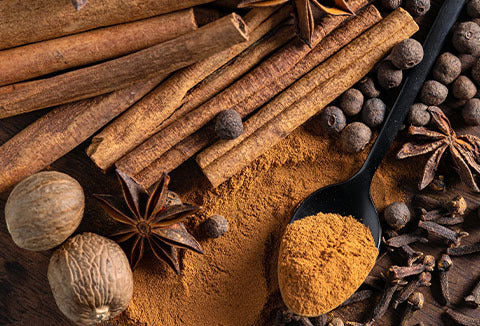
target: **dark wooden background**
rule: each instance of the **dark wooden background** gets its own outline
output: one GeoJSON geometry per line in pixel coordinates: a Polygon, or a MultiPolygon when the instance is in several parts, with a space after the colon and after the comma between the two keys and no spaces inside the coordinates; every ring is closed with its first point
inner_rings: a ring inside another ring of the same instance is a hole
{"type": "MultiPolygon", "coordinates": [[[[36,326],[59,325],[70,325],[69,321],[57,309],[46,278],[47,268],[51,252],[30,252],[16,247],[8,234],[4,220],[4,206],[8,193],[2,193],[0,200],[0,325],[36,326]]],[[[90,196],[95,193],[117,193],[116,181],[112,173],[102,174],[84,154],[87,142],[53,164],[50,168],[67,173],[78,180],[85,189],[86,199],[86,214],[78,232],[89,231],[104,233],[109,229],[108,221],[90,196]]],[[[480,255],[454,259],[454,265],[451,271],[451,290],[454,307],[461,305],[464,296],[469,293],[480,277],[480,255]]],[[[442,315],[443,308],[433,299],[438,296],[438,283],[431,288],[422,290],[426,297],[426,307],[417,314],[412,323],[422,321],[427,325],[453,325],[451,321],[446,320],[442,315]]],[[[456,186],[453,192],[462,194],[467,198],[471,209],[464,227],[471,235],[464,243],[480,241],[480,219],[476,214],[476,209],[480,204],[480,195],[470,193],[461,186],[456,186]]],[[[45,112],[41,111],[0,121],[0,144],[6,141],[45,112]]],[[[172,189],[181,193],[190,183],[182,183],[182,176],[191,176],[195,165],[191,162],[174,171],[174,179],[179,181],[172,183],[172,189]]],[[[422,40],[425,36],[441,1],[436,0],[427,16],[419,20],[422,28],[415,38],[422,40]]],[[[364,315],[369,313],[375,304],[373,301],[354,305],[343,312],[346,317],[353,316],[358,317],[361,310],[364,315]]],[[[438,257],[444,245],[435,241],[418,249],[434,253],[438,257]]],[[[396,325],[399,321],[399,314],[390,312],[380,323],[380,325],[396,325]]],[[[457,308],[480,319],[480,310],[457,308]]],[[[375,266],[378,273],[386,266],[387,260],[375,266]]],[[[193,175],[200,175],[197,170],[193,175]]],[[[473,132],[480,134],[475,128],[473,132]]]]}

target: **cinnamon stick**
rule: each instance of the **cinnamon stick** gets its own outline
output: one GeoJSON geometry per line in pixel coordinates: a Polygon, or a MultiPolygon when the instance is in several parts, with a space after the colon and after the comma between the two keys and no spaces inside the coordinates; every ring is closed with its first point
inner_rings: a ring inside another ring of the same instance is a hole
{"type": "Polygon", "coordinates": [[[378,61],[382,59],[394,45],[409,37],[418,30],[418,26],[410,15],[404,9],[399,8],[350,44],[295,83],[263,108],[246,122],[244,128],[250,135],[239,144],[222,156],[202,169],[205,174],[214,187],[218,186],[288,135],[333,100],[358,81],[371,70],[378,61]],[[293,104],[289,98],[293,96],[295,99],[293,104]]]}
{"type": "MultiPolygon", "coordinates": [[[[184,118],[176,121],[160,131],[141,145],[121,159],[118,164],[122,166],[129,175],[135,175],[141,171],[176,144],[199,129],[216,116],[221,111],[229,108],[255,93],[259,85],[265,85],[278,78],[288,71],[306,55],[310,52],[311,48],[296,37],[280,50],[263,62],[252,71],[206,103],[186,114],[184,118]]],[[[321,40],[341,23],[346,20],[346,16],[336,16],[326,15],[320,20],[314,31],[311,45],[316,46],[321,40]]],[[[368,2],[364,0],[355,0],[350,3],[353,10],[357,11],[368,2]]]]}
{"type": "MultiPolygon", "coordinates": [[[[155,160],[151,167],[145,169],[137,175],[138,180],[155,180],[158,176],[155,170],[162,171],[171,171],[214,141],[214,134],[207,125],[193,134],[187,137],[155,160]]],[[[346,23],[330,34],[315,47],[311,52],[328,54],[337,51],[381,19],[380,15],[374,6],[369,6],[346,23]],[[344,40],[343,44],[334,40],[344,40]]],[[[211,75],[189,94],[195,98],[202,98],[202,96],[193,96],[197,92],[202,93],[204,88],[207,90],[218,81],[222,81],[224,77],[210,79],[211,75]]],[[[296,70],[298,66],[302,67],[306,65],[304,61],[313,59],[310,53],[292,69],[296,70]]],[[[192,102],[188,101],[178,110],[174,114],[180,111],[192,102]]],[[[321,58],[319,54],[313,64],[318,65],[321,58]]],[[[245,51],[245,58],[251,58],[253,55],[245,51]]],[[[281,81],[286,76],[293,74],[292,70],[280,78],[281,81]]],[[[244,65],[240,62],[235,62],[234,66],[238,63],[244,65]]],[[[218,144],[224,143],[221,140],[218,144]]],[[[224,146],[230,143],[225,142],[224,146]]]]}
{"type": "MultiPolygon", "coordinates": [[[[381,15],[373,5],[370,5],[350,20],[333,32],[319,43],[309,54],[289,71],[280,78],[274,81],[265,87],[261,87],[254,95],[237,104],[234,109],[243,117],[245,117],[264,104],[291,84],[322,62],[376,23],[382,19],[381,15]]],[[[220,140],[199,154],[196,159],[198,164],[203,168],[210,164],[217,159],[226,153],[253,133],[256,129],[253,128],[249,130],[245,130],[241,136],[233,140],[227,141],[220,140]]],[[[292,104],[298,98],[298,94],[293,94],[288,105],[292,104]]]]}
{"type": "Polygon", "coordinates": [[[233,46],[248,39],[247,28],[241,17],[235,14],[231,14],[182,36],[119,58],[89,67],[65,73],[54,77],[28,82],[0,87],[0,118],[3,118],[35,110],[107,93],[125,87],[150,75],[169,73],[189,65],[233,46]]]}
{"type": "Polygon", "coordinates": [[[0,1],[0,49],[4,49],[55,38],[107,26],[130,22],[188,8],[205,3],[212,2],[212,0],[133,0],[129,1],[121,0],[89,0],[89,4],[79,11],[75,10],[70,2],[63,0],[38,0],[29,3],[22,0],[0,1]]]}
{"type": "Polygon", "coordinates": [[[0,52],[0,86],[15,83],[62,70],[94,63],[118,57],[141,50],[174,38],[197,29],[193,9],[189,9],[159,16],[135,22],[108,27],[73,35],[5,50],[0,52]]]}
{"type": "Polygon", "coordinates": [[[142,81],[122,90],[73,103],[63,105],[54,109],[41,118],[30,125],[5,143],[0,148],[0,192],[4,191],[28,176],[46,167],[70,151],[119,114],[136,102],[156,86],[165,76],[158,76],[149,80],[142,81]]]}
{"type": "Polygon", "coordinates": [[[181,106],[188,91],[210,74],[221,67],[271,30],[289,15],[290,7],[284,7],[272,15],[274,8],[258,8],[250,11],[245,18],[246,23],[251,31],[249,40],[238,44],[227,50],[220,52],[174,74],[143,100],[108,126],[101,132],[93,138],[91,146],[87,149],[87,153],[97,166],[105,170],[112,166],[116,161],[164,126],[163,122],[171,117],[172,113],[181,106]]]}

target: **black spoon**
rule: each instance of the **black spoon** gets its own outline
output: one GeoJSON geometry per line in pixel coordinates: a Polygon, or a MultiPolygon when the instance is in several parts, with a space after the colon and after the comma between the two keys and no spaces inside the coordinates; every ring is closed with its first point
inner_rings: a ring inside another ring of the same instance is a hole
{"type": "Polygon", "coordinates": [[[383,127],[378,136],[376,141],[363,166],[353,177],[342,183],[325,187],[316,191],[304,200],[296,210],[290,222],[309,216],[315,215],[320,212],[327,213],[335,213],[345,216],[351,215],[362,222],[370,229],[377,247],[380,248],[381,238],[381,228],[378,213],[370,195],[370,187],[374,174],[387,152],[390,146],[401,127],[410,108],[413,103],[442,47],[449,31],[457,19],[466,0],[446,0],[442,6],[433,24],[424,44],[424,58],[422,62],[411,70],[390,113],[387,118],[383,127]]]}

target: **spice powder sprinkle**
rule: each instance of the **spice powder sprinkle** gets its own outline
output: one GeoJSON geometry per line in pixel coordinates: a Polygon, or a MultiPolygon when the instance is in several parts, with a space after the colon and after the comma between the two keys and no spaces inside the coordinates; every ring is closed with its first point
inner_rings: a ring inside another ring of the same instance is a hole
{"type": "Polygon", "coordinates": [[[319,213],[319,214],[298,220],[287,226],[280,248],[278,267],[278,279],[282,297],[286,305],[294,312],[299,315],[311,317],[327,313],[338,306],[354,293],[363,282],[374,265],[378,254],[373,238],[369,229],[351,216],[343,217],[339,215],[319,213]]]}

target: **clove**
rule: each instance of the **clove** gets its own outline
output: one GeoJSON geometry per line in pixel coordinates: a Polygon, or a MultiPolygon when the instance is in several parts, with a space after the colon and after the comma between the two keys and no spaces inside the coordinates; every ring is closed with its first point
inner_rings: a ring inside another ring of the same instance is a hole
{"type": "Polygon", "coordinates": [[[435,266],[435,258],[431,255],[426,255],[421,263],[413,264],[410,266],[397,266],[395,265],[390,268],[390,270],[393,274],[394,277],[398,279],[402,279],[406,277],[419,274],[425,271],[432,272],[435,266]]]}
{"type": "Polygon", "coordinates": [[[466,297],[464,299],[466,303],[467,303],[474,308],[478,308],[478,307],[480,304],[480,280],[476,285],[471,294],[466,297]]]}
{"type": "Polygon", "coordinates": [[[365,300],[373,296],[373,291],[371,290],[362,290],[356,292],[342,303],[339,307],[342,307],[350,305],[354,303],[360,302],[365,300]]]}
{"type": "Polygon", "coordinates": [[[333,318],[328,324],[328,326],[344,326],[344,323],[342,319],[338,318],[333,318]]]}
{"type": "Polygon", "coordinates": [[[466,255],[480,252],[480,242],[473,244],[450,248],[447,249],[447,253],[451,256],[462,256],[466,255]]]}
{"type": "Polygon", "coordinates": [[[453,263],[451,259],[447,254],[443,254],[440,259],[437,263],[437,269],[439,273],[439,274],[441,293],[440,304],[445,305],[449,304],[450,300],[449,288],[448,273],[453,263]]]}
{"type": "Polygon", "coordinates": [[[433,181],[428,186],[430,190],[438,192],[442,192],[445,191],[446,187],[445,177],[442,175],[438,175],[440,176],[435,177],[433,181]]]}
{"type": "Polygon", "coordinates": [[[404,312],[400,326],[408,326],[408,323],[415,313],[417,311],[423,308],[424,302],[424,297],[422,293],[420,292],[413,292],[409,297],[407,302],[407,306],[404,312]]]}
{"type": "Polygon", "coordinates": [[[319,316],[311,318],[310,319],[311,321],[314,326],[326,326],[328,322],[329,318],[330,317],[326,314],[324,314],[319,316]]]}
{"type": "Polygon", "coordinates": [[[408,245],[405,245],[394,251],[402,258],[402,260],[406,261],[408,267],[409,266],[413,266],[411,265],[424,257],[423,253],[419,251],[416,251],[408,245]]]}
{"type": "Polygon", "coordinates": [[[450,213],[452,217],[463,216],[465,213],[467,209],[467,203],[465,199],[461,196],[460,195],[455,197],[445,204],[446,208],[450,213]]]}
{"type": "Polygon", "coordinates": [[[371,326],[375,324],[386,312],[389,306],[393,296],[402,282],[402,279],[396,278],[392,272],[389,272],[387,276],[387,280],[385,284],[384,290],[381,297],[374,310],[371,318],[368,322],[363,325],[367,326],[371,326]]]}
{"type": "Polygon", "coordinates": [[[473,318],[462,313],[456,312],[448,308],[445,312],[451,319],[459,325],[466,326],[480,326],[480,319],[474,318],[473,318]]]}
{"type": "Polygon", "coordinates": [[[309,319],[310,318],[305,317],[295,316],[298,317],[293,319],[296,321],[297,321],[298,325],[303,326],[315,326],[312,323],[309,319]]]}
{"type": "Polygon", "coordinates": [[[386,244],[391,247],[398,248],[402,246],[411,244],[417,242],[426,243],[429,241],[428,240],[423,233],[424,232],[420,232],[416,231],[418,232],[404,234],[393,237],[386,240],[386,244]]]}
{"type": "Polygon", "coordinates": [[[419,287],[423,287],[425,286],[427,287],[431,285],[431,273],[429,272],[421,272],[423,273],[419,274],[418,278],[413,281],[409,282],[406,287],[405,286],[394,301],[393,304],[394,309],[397,309],[398,305],[399,305],[404,302],[407,301],[411,294],[415,292],[419,287]]]}
{"type": "Polygon", "coordinates": [[[427,210],[423,208],[420,208],[420,219],[423,221],[434,221],[445,216],[445,214],[441,209],[427,210]]]}
{"type": "Polygon", "coordinates": [[[467,232],[454,231],[446,227],[434,222],[430,221],[424,221],[420,220],[418,223],[418,226],[426,231],[439,237],[447,240],[451,242],[457,247],[460,243],[461,239],[469,235],[467,232]]]}

